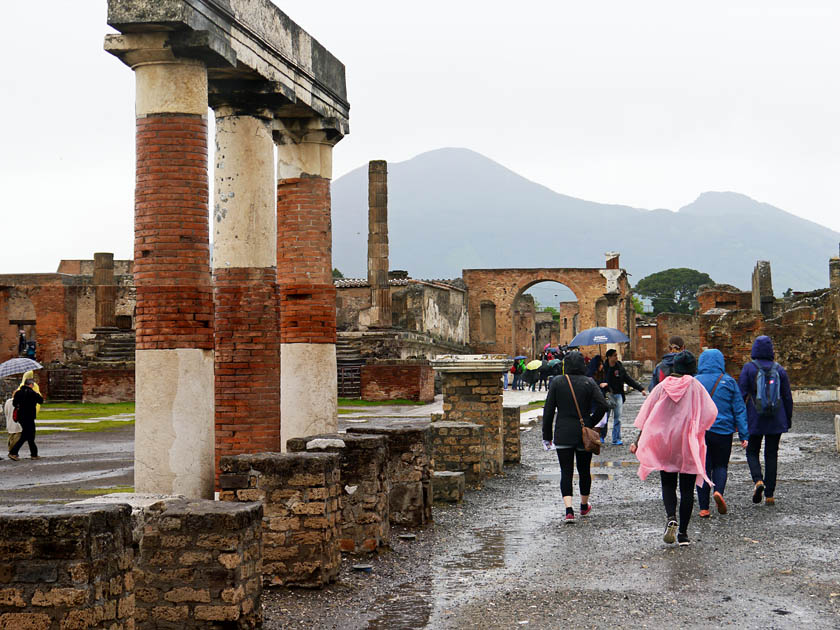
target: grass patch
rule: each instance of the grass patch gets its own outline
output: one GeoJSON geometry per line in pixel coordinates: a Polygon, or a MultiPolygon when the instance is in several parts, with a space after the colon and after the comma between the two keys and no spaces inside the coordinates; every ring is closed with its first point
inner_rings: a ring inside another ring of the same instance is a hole
{"type": "Polygon", "coordinates": [[[115,487],[103,488],[81,489],[75,491],[76,494],[88,496],[97,496],[106,494],[121,493],[134,493],[134,486],[113,486],[115,487]]]}
{"type": "Polygon", "coordinates": [[[525,411],[529,411],[534,409],[543,408],[545,404],[545,400],[540,400],[542,401],[534,401],[525,406],[525,411]]]}
{"type": "Polygon", "coordinates": [[[358,399],[338,398],[338,407],[362,407],[385,406],[421,406],[428,403],[403,399],[397,399],[382,401],[369,401],[358,399]]]}
{"type": "Polygon", "coordinates": [[[96,432],[130,426],[134,426],[135,420],[125,421],[114,421],[104,420],[92,423],[75,423],[69,422],[65,424],[60,423],[45,425],[38,425],[36,419],[37,434],[67,433],[72,433],[67,431],[56,431],[55,428],[69,428],[74,429],[73,433],[96,432]]]}
{"type": "Polygon", "coordinates": [[[39,419],[51,420],[72,419],[86,419],[110,416],[135,412],[135,402],[124,402],[120,403],[103,404],[89,403],[44,403],[38,415],[39,419]]]}

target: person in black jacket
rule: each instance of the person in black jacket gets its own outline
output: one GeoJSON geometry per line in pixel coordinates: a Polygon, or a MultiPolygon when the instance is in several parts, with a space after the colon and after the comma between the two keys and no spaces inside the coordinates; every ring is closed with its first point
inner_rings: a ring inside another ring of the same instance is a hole
{"type": "Polygon", "coordinates": [[[575,523],[575,515],[572,506],[572,483],[576,459],[581,499],[580,507],[582,517],[591,512],[589,498],[591,483],[590,467],[592,454],[583,449],[581,421],[591,429],[608,409],[608,403],[599,387],[592,378],[585,376],[585,362],[580,352],[571,352],[564,358],[565,374],[553,379],[544,405],[542,429],[543,444],[546,449],[556,449],[561,471],[561,490],[566,510],[565,523],[575,523]],[[581,419],[578,410],[586,415],[581,419]]]}
{"type": "Polygon", "coordinates": [[[17,422],[22,426],[22,433],[20,438],[9,453],[9,459],[19,461],[18,453],[24,442],[28,443],[32,459],[40,459],[35,441],[35,422],[37,411],[37,405],[44,402],[43,397],[33,389],[34,379],[27,379],[14,395],[13,400],[13,405],[17,410],[17,422]]]}
{"type": "MultiPolygon", "coordinates": [[[[604,374],[603,381],[599,384],[608,398],[611,398],[614,403],[612,441],[613,445],[622,445],[621,434],[621,413],[625,399],[624,388],[624,383],[641,392],[643,396],[647,395],[644,388],[629,375],[619,360],[615,349],[611,349],[606,352],[606,361],[604,365],[604,374]]],[[[609,411],[604,426],[600,428],[602,444],[607,434],[607,423],[609,419],[609,411]]]]}

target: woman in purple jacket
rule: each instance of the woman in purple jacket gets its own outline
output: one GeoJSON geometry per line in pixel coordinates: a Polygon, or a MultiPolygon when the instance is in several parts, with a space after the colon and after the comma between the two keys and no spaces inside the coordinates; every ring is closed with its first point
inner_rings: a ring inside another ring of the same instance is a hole
{"type": "Polygon", "coordinates": [[[775,362],[774,346],[770,337],[762,335],[755,339],[751,353],[752,361],[746,364],[741,371],[738,384],[746,404],[749,435],[747,450],[747,460],[754,485],[753,503],[760,503],[764,494],[766,505],[775,504],[775,491],[778,461],[778,451],[781,434],[788,432],[792,424],[793,404],[789,380],[785,370],[775,362]],[[757,395],[756,386],[759,370],[764,371],[764,379],[770,388],[774,370],[778,377],[779,403],[769,412],[759,413],[756,403],[757,395]],[[764,441],[764,457],[765,471],[763,476],[759,457],[762,441],[764,441]]]}

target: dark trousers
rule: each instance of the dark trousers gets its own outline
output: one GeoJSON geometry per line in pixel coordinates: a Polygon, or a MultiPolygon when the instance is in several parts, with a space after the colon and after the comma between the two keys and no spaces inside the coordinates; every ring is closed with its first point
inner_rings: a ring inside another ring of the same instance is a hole
{"type": "Polygon", "coordinates": [[[693,474],[660,471],[662,494],[663,502],[666,510],[666,514],[669,518],[675,516],[677,512],[677,486],[679,485],[680,494],[679,509],[679,531],[686,534],[693,507],[694,488],[697,476],[693,474]]]}
{"type": "Polygon", "coordinates": [[[746,455],[753,482],[764,481],[765,485],[765,497],[773,497],[776,484],[778,461],[778,451],[781,434],[774,434],[762,435],[750,435],[747,448],[746,455]],[[765,472],[763,477],[759,456],[763,438],[765,443],[764,454],[765,472]]]}
{"type": "Polygon", "coordinates": [[[592,457],[592,453],[571,448],[564,448],[562,449],[557,449],[558,458],[561,469],[561,490],[562,496],[572,496],[573,492],[573,486],[574,464],[576,459],[579,478],[579,488],[581,496],[589,496],[591,487],[591,478],[590,469],[592,457]]]}
{"type": "MultiPolygon", "coordinates": [[[[728,464],[730,460],[733,434],[722,434],[706,431],[705,436],[707,451],[705,463],[706,474],[714,484],[716,492],[724,493],[728,472],[728,464]]],[[[711,487],[705,481],[702,486],[697,489],[699,508],[703,510],[709,510],[711,487]]]]}
{"type": "Polygon", "coordinates": [[[38,450],[35,441],[35,421],[18,421],[22,428],[21,437],[15,445],[8,453],[17,456],[25,441],[28,443],[31,456],[37,456],[38,450]]]}

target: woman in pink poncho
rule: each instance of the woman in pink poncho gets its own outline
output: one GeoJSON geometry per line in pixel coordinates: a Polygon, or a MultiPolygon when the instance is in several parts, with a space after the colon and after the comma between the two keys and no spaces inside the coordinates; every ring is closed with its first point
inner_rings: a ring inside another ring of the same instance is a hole
{"type": "Polygon", "coordinates": [[[641,432],[630,449],[640,461],[638,473],[642,481],[654,470],[660,471],[662,494],[667,516],[667,523],[663,540],[670,544],[678,541],[681,546],[689,544],[687,529],[693,507],[695,485],[702,485],[704,480],[711,484],[705,472],[706,447],[705,433],[717,418],[717,408],[705,388],[693,376],[697,368],[697,361],[692,353],[684,351],[675,356],[672,372],[649,395],[638,413],[634,424],[641,432]],[[676,491],[678,483],[680,490],[679,515],[679,533],[677,534],[677,502],[676,491]]]}

